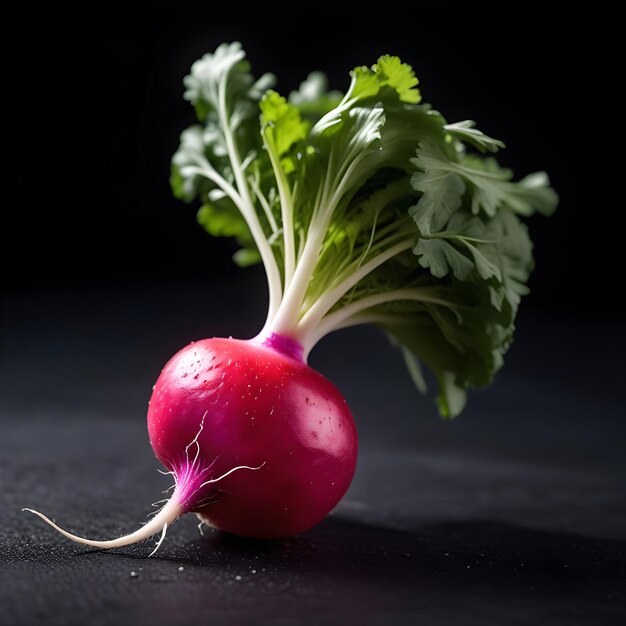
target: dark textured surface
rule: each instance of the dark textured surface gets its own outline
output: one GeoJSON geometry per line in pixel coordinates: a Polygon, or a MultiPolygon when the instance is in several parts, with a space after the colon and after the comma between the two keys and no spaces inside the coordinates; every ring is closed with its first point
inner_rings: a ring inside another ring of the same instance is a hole
{"type": "Polygon", "coordinates": [[[395,353],[377,333],[363,329],[342,333],[322,344],[311,362],[342,389],[355,414],[360,437],[360,460],[353,486],[339,507],[316,529],[285,542],[255,543],[214,532],[200,536],[191,515],[174,525],[156,556],[146,560],[154,542],[105,553],[72,544],[19,508],[28,505],[46,512],[69,529],[96,538],[111,538],[137,527],[168,483],[150,452],[143,418],[150,387],[165,360],[186,341],[208,335],[251,336],[264,298],[252,280],[237,289],[248,295],[233,317],[233,300],[222,302],[220,284],[13,296],[5,300],[3,315],[0,434],[0,624],[25,624],[274,624],[619,624],[626,618],[626,460],[622,396],[624,329],[620,326],[567,321],[565,315],[521,315],[518,339],[494,388],[472,395],[468,412],[452,424],[438,421],[431,401],[417,396],[395,353]]]}

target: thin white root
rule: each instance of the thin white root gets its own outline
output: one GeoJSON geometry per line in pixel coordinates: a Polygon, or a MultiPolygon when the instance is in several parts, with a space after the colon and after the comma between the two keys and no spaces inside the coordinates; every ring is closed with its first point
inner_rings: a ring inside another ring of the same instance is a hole
{"type": "Polygon", "coordinates": [[[148,556],[148,558],[152,557],[157,551],[165,538],[167,530],[168,525],[166,522],[163,528],[162,533],[154,549],[148,556]]]}
{"type": "Polygon", "coordinates": [[[266,464],[263,462],[262,464],[256,467],[252,467],[243,465],[234,467],[222,475],[217,478],[208,480],[201,484],[198,488],[199,489],[209,484],[215,483],[223,479],[234,472],[241,469],[258,470],[262,468],[266,464]]]}
{"type": "MultiPolygon", "coordinates": [[[[153,556],[158,550],[165,538],[168,526],[172,525],[181,515],[189,510],[189,503],[193,502],[199,490],[206,486],[219,482],[234,472],[244,469],[251,470],[258,470],[265,466],[265,461],[257,467],[242,465],[234,467],[218,477],[203,482],[189,494],[189,490],[207,474],[218,460],[219,454],[207,467],[200,467],[200,444],[198,440],[203,429],[206,411],[201,420],[199,429],[194,438],[185,448],[185,456],[186,462],[179,467],[167,472],[159,470],[163,475],[172,475],[174,479],[174,485],[163,492],[166,493],[174,487],[174,491],[169,500],[161,500],[152,504],[157,507],[161,502],[165,502],[162,508],[157,511],[150,513],[148,517],[155,515],[140,528],[134,532],[113,540],[92,540],[77,536],[63,529],[45,515],[35,510],[28,508],[21,509],[36,515],[65,537],[77,543],[103,549],[111,549],[134,544],[147,539],[161,532],[161,535],[156,546],[149,556],[153,556]],[[189,454],[190,448],[195,444],[196,448],[194,459],[190,463],[189,454]],[[186,504],[181,506],[181,501],[186,504]]],[[[215,502],[211,494],[199,503],[203,505],[215,502]]],[[[199,526],[201,532],[202,520],[199,526]]]]}
{"type": "Polygon", "coordinates": [[[184,512],[181,507],[177,499],[171,498],[164,506],[155,517],[136,531],[132,533],[121,537],[117,539],[103,541],[86,539],[70,533],[64,530],[43,514],[35,510],[28,508],[23,508],[22,511],[27,511],[33,513],[39,517],[65,537],[77,543],[94,547],[106,549],[116,548],[133,544],[147,539],[162,531],[162,536],[155,549],[150,556],[158,549],[165,536],[167,526],[170,525],[184,512]]]}
{"type": "Polygon", "coordinates": [[[186,446],[185,451],[187,461],[189,464],[189,448],[194,444],[196,444],[196,454],[192,463],[191,464],[191,468],[195,467],[195,465],[200,453],[200,446],[198,442],[198,438],[203,430],[205,418],[209,411],[205,411],[200,423],[200,427],[193,440],[186,446]]]}
{"type": "Polygon", "coordinates": [[[165,499],[160,501],[151,504],[153,505],[150,506],[156,507],[160,507],[155,511],[149,512],[147,515],[148,518],[159,514],[162,509],[164,505],[160,506],[162,502],[166,503],[170,500],[166,499],[165,499]]]}

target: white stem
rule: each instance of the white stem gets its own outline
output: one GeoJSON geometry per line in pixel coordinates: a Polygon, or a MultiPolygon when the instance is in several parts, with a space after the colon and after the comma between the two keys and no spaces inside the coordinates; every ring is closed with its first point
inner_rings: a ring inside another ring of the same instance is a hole
{"type": "Polygon", "coordinates": [[[280,275],[275,258],[255,211],[245,177],[241,167],[241,160],[233,136],[227,114],[226,101],[226,86],[227,74],[220,81],[218,88],[219,103],[218,112],[223,130],[230,161],[238,191],[242,200],[241,211],[247,223],[260,254],[266,271],[269,293],[268,320],[273,317],[280,303],[282,292],[280,275]]]}
{"type": "Polygon", "coordinates": [[[355,169],[359,166],[361,162],[367,155],[367,153],[362,153],[352,160],[342,177],[340,182],[337,186],[328,204],[330,208],[328,217],[329,219],[346,190],[348,184],[352,182],[351,179],[355,169]]]}
{"type": "MultiPolygon", "coordinates": [[[[340,328],[346,327],[345,322],[380,304],[396,301],[415,301],[450,306],[449,302],[431,295],[425,290],[418,288],[410,288],[388,291],[359,299],[324,317],[302,342],[306,353],[310,352],[313,346],[326,335],[340,328]]],[[[365,323],[361,321],[356,323],[365,323]]]]}
{"type": "Polygon", "coordinates": [[[289,186],[279,162],[276,162],[275,154],[275,150],[268,148],[264,136],[264,141],[271,163],[278,189],[280,201],[284,244],[284,288],[287,289],[293,277],[295,266],[295,244],[293,228],[293,205],[291,193],[289,186]]]}
{"type": "Polygon", "coordinates": [[[388,260],[413,246],[414,242],[411,238],[401,242],[389,248],[364,264],[335,287],[326,293],[316,301],[302,318],[296,329],[296,336],[302,344],[307,336],[313,333],[315,328],[319,325],[322,319],[335,304],[354,286],[362,279],[388,260]]]}
{"type": "MultiPolygon", "coordinates": [[[[334,331],[358,325],[380,323],[393,323],[397,321],[397,317],[391,314],[377,313],[372,313],[364,312],[349,317],[334,326],[332,330],[326,333],[327,334],[334,331]]],[[[322,338],[321,336],[318,341],[322,338]]]]}
{"type": "Polygon", "coordinates": [[[333,328],[327,329],[323,334],[316,329],[315,333],[308,338],[307,344],[303,346],[303,356],[305,363],[313,347],[326,336],[331,333],[339,330],[359,325],[383,323],[388,323],[392,324],[397,322],[397,316],[390,314],[370,312],[363,312],[349,317],[337,324],[333,328]]]}
{"type": "Polygon", "coordinates": [[[242,213],[243,214],[245,210],[242,199],[237,190],[216,171],[206,159],[202,158],[197,158],[196,161],[201,164],[194,166],[186,166],[185,169],[188,172],[203,176],[216,183],[231,199],[242,213]]]}
{"type": "Polygon", "coordinates": [[[317,257],[314,253],[316,248],[314,239],[309,237],[306,241],[302,255],[295,270],[292,280],[273,319],[268,316],[268,321],[263,332],[272,332],[290,337],[298,319],[301,305],[307,288],[311,273],[316,265],[317,257]]]}
{"type": "MultiPolygon", "coordinates": [[[[214,182],[229,196],[244,218],[259,249],[265,268],[269,291],[270,301],[268,319],[270,319],[280,303],[282,295],[282,286],[275,259],[270,246],[263,232],[255,212],[251,210],[237,190],[213,169],[209,162],[203,160],[199,166],[187,166],[188,171],[192,172],[205,177],[214,182]],[[254,236],[255,232],[252,220],[256,222],[261,233],[260,240],[254,236]],[[266,250],[264,257],[264,252],[267,247],[269,254],[266,250]]],[[[259,189],[257,194],[273,231],[277,232],[277,225],[272,215],[267,201],[259,189]]]]}
{"type": "Polygon", "coordinates": [[[300,259],[301,259],[305,244],[305,233],[303,229],[301,228],[298,233],[299,240],[298,247],[297,263],[299,263],[300,259]]]}
{"type": "Polygon", "coordinates": [[[278,226],[272,213],[271,208],[257,181],[255,179],[251,179],[251,184],[255,193],[261,204],[267,219],[274,234],[278,231],[278,226]]]}
{"type": "Polygon", "coordinates": [[[326,233],[327,224],[312,224],[307,236],[303,251],[296,268],[291,282],[286,292],[275,317],[271,321],[271,331],[281,335],[292,336],[298,321],[300,312],[308,286],[318,260],[321,244],[326,233]]]}
{"type": "MultiPolygon", "coordinates": [[[[332,187],[330,183],[331,173],[334,161],[334,153],[331,148],[326,174],[322,191],[316,199],[304,247],[291,282],[285,293],[277,313],[271,323],[271,332],[291,336],[295,331],[300,315],[305,296],[319,258],[321,248],[332,216],[340,199],[337,188],[329,201],[328,197],[332,187]]],[[[339,186],[342,190],[345,186],[346,180],[344,177],[339,186]]]]}
{"type": "Polygon", "coordinates": [[[91,540],[75,535],[64,530],[43,514],[35,510],[28,508],[21,509],[24,511],[28,511],[38,516],[60,533],[67,538],[77,543],[104,549],[109,549],[121,547],[133,544],[147,539],[156,534],[164,531],[168,525],[169,526],[177,520],[184,512],[179,503],[175,492],[171,498],[158,513],[158,514],[143,526],[136,531],[132,533],[113,540],[91,540]]]}

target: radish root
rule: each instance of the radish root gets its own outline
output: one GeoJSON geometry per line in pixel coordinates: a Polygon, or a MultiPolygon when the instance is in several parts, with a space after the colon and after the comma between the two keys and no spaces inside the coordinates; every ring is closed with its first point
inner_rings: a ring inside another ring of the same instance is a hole
{"type": "Polygon", "coordinates": [[[166,522],[163,527],[162,533],[154,549],[148,556],[148,558],[152,557],[158,550],[162,543],[165,538],[168,526],[166,522]]]}
{"type": "MultiPolygon", "coordinates": [[[[152,518],[140,528],[134,532],[112,540],[92,540],[75,535],[63,529],[45,515],[40,512],[30,508],[22,508],[22,511],[27,511],[36,515],[65,537],[77,543],[103,549],[112,549],[134,544],[147,539],[158,533],[161,535],[154,549],[148,557],[153,556],[158,550],[165,538],[168,526],[172,525],[179,517],[188,511],[196,496],[202,488],[220,481],[236,471],[243,469],[258,470],[265,466],[265,461],[257,467],[242,465],[234,467],[216,478],[205,480],[207,474],[212,468],[219,457],[215,458],[208,466],[202,468],[198,461],[200,454],[200,446],[198,439],[204,425],[205,413],[202,418],[199,429],[195,437],[185,448],[186,462],[179,467],[167,472],[159,470],[162,474],[172,474],[175,483],[163,493],[175,488],[169,500],[162,500],[152,504],[156,505],[165,502],[162,508],[149,514],[152,518]],[[189,450],[194,443],[196,447],[195,455],[191,463],[189,457],[189,450]]],[[[209,504],[211,495],[200,501],[209,504]]]]}
{"type": "Polygon", "coordinates": [[[116,539],[103,541],[97,540],[92,540],[75,535],[63,529],[43,514],[38,511],[28,508],[23,508],[22,511],[27,511],[36,515],[65,537],[77,543],[103,549],[108,549],[117,548],[133,544],[147,539],[162,531],[162,536],[154,551],[150,556],[155,553],[165,536],[166,528],[177,520],[184,512],[174,494],[174,495],[153,518],[140,528],[134,532],[116,539]]]}

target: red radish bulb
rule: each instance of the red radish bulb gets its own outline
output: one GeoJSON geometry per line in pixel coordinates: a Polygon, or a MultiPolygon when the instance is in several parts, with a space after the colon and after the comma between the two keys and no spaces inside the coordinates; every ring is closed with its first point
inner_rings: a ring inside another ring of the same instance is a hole
{"type": "Polygon", "coordinates": [[[113,548],[131,544],[163,531],[184,513],[195,512],[203,523],[245,537],[274,538],[291,536],[313,527],[336,505],[348,488],[354,475],[357,456],[357,434],[352,416],[345,400],[333,384],[302,361],[302,347],[295,341],[274,334],[263,341],[214,338],[193,342],[178,352],[164,367],[154,387],[148,410],[148,428],[151,444],[156,456],[175,478],[174,493],[157,515],[136,532],[111,541],[88,540],[66,532],[40,513],[31,510],[67,537],[79,543],[104,548],[113,548]]]}
{"type": "MultiPolygon", "coordinates": [[[[148,428],[152,447],[157,457],[177,478],[176,494],[182,510],[195,512],[210,525],[242,536],[267,538],[291,536],[315,525],[336,505],[348,488],[354,474],[357,452],[356,428],[346,402],[333,384],[295,357],[259,343],[229,339],[214,338],[195,342],[179,351],[163,369],[154,388],[148,414],[148,428]]],[[[273,340],[272,346],[285,342],[273,340]]]]}

